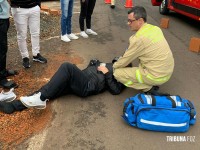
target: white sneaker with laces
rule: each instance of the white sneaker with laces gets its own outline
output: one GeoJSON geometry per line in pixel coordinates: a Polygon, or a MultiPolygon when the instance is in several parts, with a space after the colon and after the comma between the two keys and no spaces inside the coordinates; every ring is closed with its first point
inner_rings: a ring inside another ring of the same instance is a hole
{"type": "Polygon", "coordinates": [[[80,32],[80,36],[82,36],[84,38],[88,38],[88,35],[84,32],[86,31],[82,31],[80,32]]]}
{"type": "Polygon", "coordinates": [[[88,34],[94,35],[98,35],[96,32],[91,29],[87,29],[86,32],[88,34]]]}
{"type": "Polygon", "coordinates": [[[67,35],[69,39],[73,39],[74,40],[78,39],[78,35],[77,37],[76,35],[72,33],[67,35]]]}
{"type": "Polygon", "coordinates": [[[67,35],[61,35],[61,40],[65,42],[70,42],[72,40],[69,39],[67,35]]]}
{"type": "Polygon", "coordinates": [[[40,98],[41,94],[41,92],[39,92],[31,96],[28,96],[20,97],[20,101],[27,107],[29,108],[34,107],[38,109],[45,109],[46,107],[46,101],[49,99],[47,99],[44,101],[43,102],[40,98]]]}
{"type": "Polygon", "coordinates": [[[0,94],[0,102],[5,101],[6,102],[10,102],[16,99],[16,94],[12,91],[14,91],[14,88],[11,88],[10,91],[6,92],[5,93],[2,89],[2,92],[0,94]]]}

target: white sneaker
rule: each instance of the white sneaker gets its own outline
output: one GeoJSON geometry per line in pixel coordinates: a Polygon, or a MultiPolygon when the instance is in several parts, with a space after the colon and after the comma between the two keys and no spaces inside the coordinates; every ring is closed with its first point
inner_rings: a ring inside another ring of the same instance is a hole
{"type": "Polygon", "coordinates": [[[10,102],[16,99],[16,96],[14,92],[13,93],[14,89],[15,88],[11,88],[10,91],[6,92],[5,93],[2,89],[2,92],[0,94],[0,102],[5,101],[6,102],[10,102]]]}
{"type": "Polygon", "coordinates": [[[71,41],[68,37],[67,35],[63,35],[63,37],[61,34],[61,40],[65,42],[70,42],[71,41]]]}
{"type": "Polygon", "coordinates": [[[41,94],[41,92],[39,92],[31,96],[28,96],[20,97],[20,101],[28,108],[34,107],[38,109],[45,109],[46,107],[46,101],[49,99],[47,99],[44,101],[43,102],[40,98],[41,94]]]}
{"type": "Polygon", "coordinates": [[[78,39],[78,35],[77,37],[76,35],[72,33],[67,35],[69,39],[73,39],[74,40],[78,39]]]}
{"type": "Polygon", "coordinates": [[[84,38],[88,38],[88,35],[84,32],[86,31],[82,31],[80,32],[80,36],[82,36],[84,38]]]}
{"type": "Polygon", "coordinates": [[[90,29],[87,29],[86,32],[88,34],[94,35],[98,35],[96,32],[90,29]]]}

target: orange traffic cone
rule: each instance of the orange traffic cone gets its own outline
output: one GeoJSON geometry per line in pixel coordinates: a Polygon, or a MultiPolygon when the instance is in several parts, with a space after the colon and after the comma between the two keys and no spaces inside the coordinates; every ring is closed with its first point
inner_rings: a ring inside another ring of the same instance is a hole
{"type": "Polygon", "coordinates": [[[133,6],[132,0],[126,0],[126,4],[124,6],[127,8],[132,8],[133,6]]]}
{"type": "Polygon", "coordinates": [[[111,4],[111,0],[105,0],[104,2],[107,4],[111,4]]]}

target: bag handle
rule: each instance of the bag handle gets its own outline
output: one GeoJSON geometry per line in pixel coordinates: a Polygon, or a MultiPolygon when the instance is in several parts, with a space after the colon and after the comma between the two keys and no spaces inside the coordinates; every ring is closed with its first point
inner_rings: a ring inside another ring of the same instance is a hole
{"type": "Polygon", "coordinates": [[[150,95],[152,99],[152,106],[156,106],[156,100],[154,95],[150,95]]]}
{"type": "Polygon", "coordinates": [[[168,100],[170,100],[172,104],[172,108],[176,108],[176,104],[174,100],[169,96],[166,96],[168,100]]]}
{"type": "Polygon", "coordinates": [[[138,98],[142,104],[144,104],[144,100],[142,98],[142,93],[140,93],[139,95],[138,93],[138,98]]]}
{"type": "MultiPolygon", "coordinates": [[[[174,100],[169,96],[166,96],[168,100],[170,100],[172,104],[172,108],[176,108],[176,104],[174,100]]],[[[156,106],[156,99],[154,95],[150,95],[152,98],[152,106],[156,106]]]]}
{"type": "Polygon", "coordinates": [[[195,114],[195,109],[193,104],[188,100],[187,104],[188,104],[191,110],[190,111],[190,118],[194,118],[195,114]]]}

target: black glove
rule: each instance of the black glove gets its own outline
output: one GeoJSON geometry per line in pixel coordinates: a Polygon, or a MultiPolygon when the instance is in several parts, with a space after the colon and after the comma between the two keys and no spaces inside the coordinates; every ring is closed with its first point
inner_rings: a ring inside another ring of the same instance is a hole
{"type": "Polygon", "coordinates": [[[132,67],[132,63],[131,63],[126,66],[127,67],[132,67]]]}
{"type": "Polygon", "coordinates": [[[100,61],[96,59],[92,59],[92,61],[91,59],[88,65],[89,66],[99,66],[100,65],[100,61]]]}
{"type": "Polygon", "coordinates": [[[116,61],[119,61],[117,60],[121,57],[118,56],[116,57],[112,60],[113,65],[116,61]]]}

